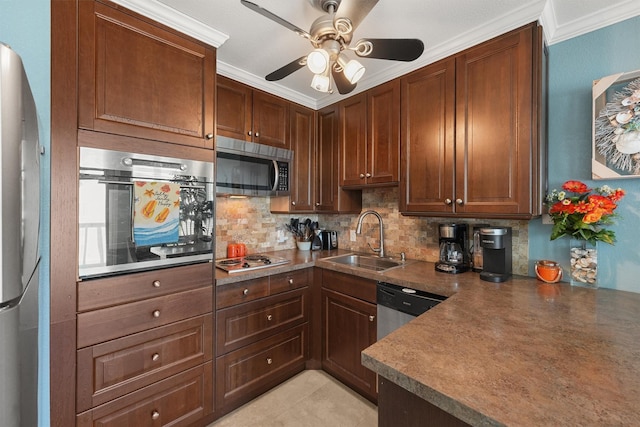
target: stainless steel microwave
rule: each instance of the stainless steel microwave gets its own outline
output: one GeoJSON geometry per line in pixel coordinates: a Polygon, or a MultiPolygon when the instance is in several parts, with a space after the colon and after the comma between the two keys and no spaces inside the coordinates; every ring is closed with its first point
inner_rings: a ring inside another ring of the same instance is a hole
{"type": "Polygon", "coordinates": [[[79,279],[85,279],[201,262],[213,261],[214,211],[214,166],[212,162],[198,161],[81,147],[79,173],[79,221],[78,240],[79,279]]]}
{"type": "Polygon", "coordinates": [[[222,196],[229,195],[252,196],[280,196],[289,195],[290,191],[289,177],[294,153],[290,150],[225,137],[217,135],[216,140],[216,194],[222,196]]]}

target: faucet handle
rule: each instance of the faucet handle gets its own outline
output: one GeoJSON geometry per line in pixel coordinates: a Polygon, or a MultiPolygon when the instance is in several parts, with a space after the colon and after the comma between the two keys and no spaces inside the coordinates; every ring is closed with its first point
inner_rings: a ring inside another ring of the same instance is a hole
{"type": "Polygon", "coordinates": [[[406,256],[405,252],[401,252],[400,257],[402,262],[406,261],[406,256]]]}

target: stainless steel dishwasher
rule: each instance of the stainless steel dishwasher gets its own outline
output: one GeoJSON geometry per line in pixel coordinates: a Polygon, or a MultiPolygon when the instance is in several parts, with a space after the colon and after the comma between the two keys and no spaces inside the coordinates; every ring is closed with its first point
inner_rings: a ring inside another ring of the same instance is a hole
{"type": "Polygon", "coordinates": [[[446,299],[446,297],[427,292],[399,286],[383,282],[377,282],[377,340],[382,338],[413,319],[427,311],[446,299]]]}

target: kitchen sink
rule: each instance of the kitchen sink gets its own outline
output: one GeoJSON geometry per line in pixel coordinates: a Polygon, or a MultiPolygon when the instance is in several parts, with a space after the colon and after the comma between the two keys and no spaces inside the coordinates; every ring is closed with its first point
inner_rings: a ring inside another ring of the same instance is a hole
{"type": "Polygon", "coordinates": [[[380,258],[376,256],[371,256],[355,254],[348,254],[324,259],[327,261],[354,267],[381,272],[404,265],[406,262],[393,260],[388,258],[380,258]]]}

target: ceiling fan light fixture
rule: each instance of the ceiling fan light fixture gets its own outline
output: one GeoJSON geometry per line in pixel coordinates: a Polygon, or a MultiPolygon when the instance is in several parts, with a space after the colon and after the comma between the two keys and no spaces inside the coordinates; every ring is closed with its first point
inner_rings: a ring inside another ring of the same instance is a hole
{"type": "Polygon", "coordinates": [[[328,69],[329,65],[329,54],[323,49],[316,49],[307,55],[307,67],[316,75],[324,73],[328,69]]]}
{"type": "Polygon", "coordinates": [[[345,76],[351,84],[355,84],[361,79],[364,74],[366,70],[364,66],[360,62],[356,60],[352,60],[346,61],[343,56],[338,56],[338,63],[343,70],[345,76]]]}
{"type": "Polygon", "coordinates": [[[329,92],[330,88],[330,77],[327,75],[319,74],[315,74],[312,80],[311,85],[312,88],[320,92],[329,92]]]}

